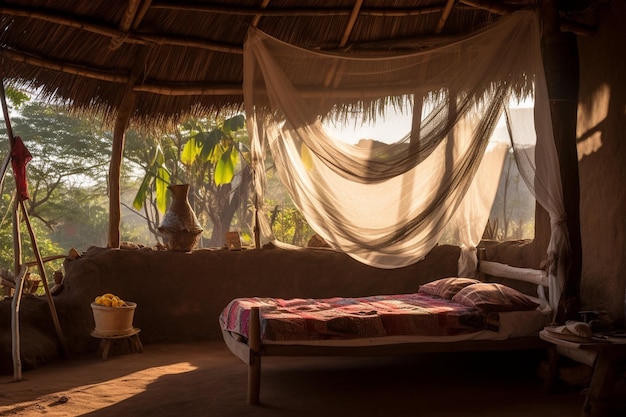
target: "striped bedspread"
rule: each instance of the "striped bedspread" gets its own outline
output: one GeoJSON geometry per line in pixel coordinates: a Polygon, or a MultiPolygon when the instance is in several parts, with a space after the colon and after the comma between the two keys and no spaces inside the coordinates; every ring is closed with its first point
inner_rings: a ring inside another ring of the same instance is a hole
{"type": "Polygon", "coordinates": [[[469,307],[440,298],[416,293],[352,298],[339,297],[324,299],[239,298],[232,300],[223,310],[219,318],[222,329],[247,337],[251,307],[256,306],[260,307],[262,340],[281,341],[345,339],[385,337],[383,336],[445,336],[470,333],[487,329],[487,320],[485,314],[481,309],[469,307]]]}

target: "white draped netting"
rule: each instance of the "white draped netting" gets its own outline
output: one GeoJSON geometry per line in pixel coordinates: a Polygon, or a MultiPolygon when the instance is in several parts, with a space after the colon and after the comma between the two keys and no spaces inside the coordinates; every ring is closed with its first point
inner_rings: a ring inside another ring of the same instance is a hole
{"type": "Polygon", "coordinates": [[[303,49],[284,43],[251,27],[244,48],[244,99],[249,134],[251,141],[261,243],[275,241],[264,207],[265,168],[264,161],[266,151],[271,152],[278,173],[293,201],[312,228],[333,247],[368,265],[384,268],[398,268],[417,262],[436,245],[446,225],[452,221],[458,226],[463,250],[459,264],[461,275],[473,275],[476,262],[475,248],[482,236],[497,187],[497,181],[507,147],[488,145],[496,123],[511,104],[530,98],[534,101],[536,117],[520,127],[512,116],[508,118],[512,140],[521,143],[515,149],[521,151],[537,138],[536,169],[531,155],[524,159],[530,168],[520,168],[539,202],[552,216],[553,235],[547,259],[559,260],[565,235],[563,223],[564,212],[557,158],[553,138],[541,52],[538,16],[533,11],[510,14],[481,31],[434,48],[410,53],[332,53],[303,49]],[[353,111],[370,118],[384,118],[383,112],[390,104],[412,108],[414,125],[402,139],[391,142],[384,137],[354,145],[338,140],[325,130],[322,121],[327,118],[340,118],[353,111]],[[524,134],[524,129],[532,133],[531,138],[524,134]]]}

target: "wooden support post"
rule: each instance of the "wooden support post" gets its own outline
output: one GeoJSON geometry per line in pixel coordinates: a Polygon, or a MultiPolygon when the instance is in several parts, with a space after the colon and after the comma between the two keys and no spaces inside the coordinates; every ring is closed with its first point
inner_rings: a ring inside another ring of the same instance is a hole
{"type": "Polygon", "coordinates": [[[107,248],[120,248],[121,205],[121,196],[120,185],[121,169],[125,144],[125,133],[130,119],[135,107],[137,93],[133,89],[134,85],[143,73],[147,51],[146,49],[136,58],[134,67],[127,84],[125,93],[119,106],[114,128],[111,160],[109,170],[109,229],[107,243],[107,248]]]}
{"type": "MultiPolygon", "coordinates": [[[[122,209],[120,185],[120,180],[122,169],[122,162],[124,158],[124,143],[126,139],[126,128],[135,107],[137,94],[132,88],[139,75],[144,71],[140,68],[146,55],[141,54],[135,64],[126,86],[126,91],[119,106],[113,129],[113,145],[111,151],[111,162],[109,166],[109,233],[107,239],[107,248],[120,248],[120,229],[122,218],[122,209]]],[[[129,1],[119,28],[121,34],[127,34],[129,29],[132,25],[141,2],[137,0],[129,1]]],[[[114,50],[122,45],[124,36],[111,38],[109,49],[114,50]]]]}
{"type": "Polygon", "coordinates": [[[560,32],[560,18],[556,0],[544,0],[542,4],[543,22],[542,50],[553,128],[554,138],[559,161],[565,211],[567,215],[566,224],[568,232],[571,252],[570,259],[566,260],[569,265],[556,318],[558,322],[576,318],[580,307],[580,284],[582,269],[582,248],[580,226],[580,197],[578,159],[576,143],[576,136],[579,78],[579,66],[577,40],[575,34],[560,32]]]}
{"type": "Polygon", "coordinates": [[[121,200],[120,182],[122,161],[125,144],[125,133],[136,98],[136,94],[131,89],[128,93],[119,109],[114,127],[113,138],[112,153],[109,171],[109,229],[107,246],[110,248],[120,248],[121,200]]]}

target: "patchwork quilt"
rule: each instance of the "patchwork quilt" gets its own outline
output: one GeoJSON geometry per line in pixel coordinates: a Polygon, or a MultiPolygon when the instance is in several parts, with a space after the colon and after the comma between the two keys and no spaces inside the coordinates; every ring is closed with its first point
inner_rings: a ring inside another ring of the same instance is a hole
{"type": "Polygon", "coordinates": [[[338,297],[325,299],[287,299],[254,297],[233,299],[223,310],[219,318],[221,328],[247,338],[251,307],[256,306],[260,308],[261,340],[284,341],[370,338],[390,336],[447,336],[481,331],[488,327],[486,313],[481,309],[457,303],[450,300],[419,293],[413,293],[351,298],[338,297]]]}

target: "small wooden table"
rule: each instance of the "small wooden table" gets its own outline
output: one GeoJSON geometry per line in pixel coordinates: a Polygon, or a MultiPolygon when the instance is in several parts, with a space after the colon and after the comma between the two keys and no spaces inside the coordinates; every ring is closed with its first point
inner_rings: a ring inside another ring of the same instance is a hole
{"type": "Polygon", "coordinates": [[[105,335],[101,334],[95,330],[90,333],[93,337],[101,339],[102,360],[104,361],[107,360],[110,350],[111,344],[113,340],[123,339],[128,340],[130,347],[131,352],[143,353],[143,346],[139,338],[140,329],[134,328],[129,332],[118,335],[105,335]]]}
{"type": "Polygon", "coordinates": [[[587,341],[565,340],[544,329],[540,334],[541,339],[550,343],[549,356],[549,370],[545,388],[546,393],[551,390],[557,378],[559,355],[566,356],[578,362],[584,363],[592,367],[593,371],[589,388],[585,400],[581,416],[586,417],[600,417],[620,415],[626,415],[626,341],[602,339],[598,337],[592,338],[587,341]]]}

